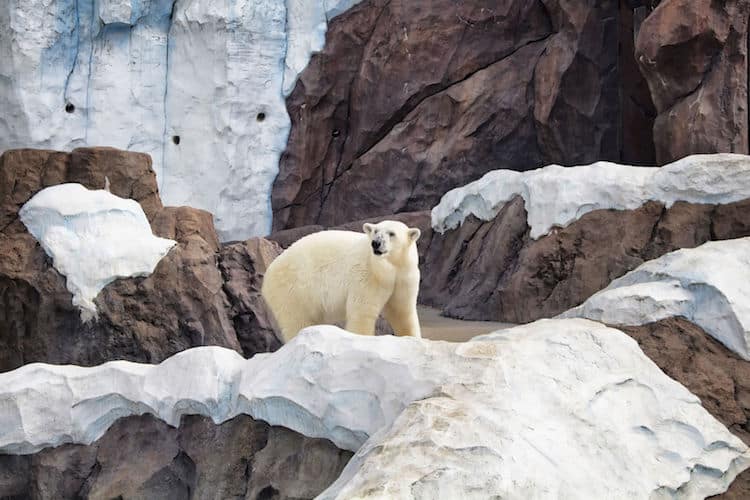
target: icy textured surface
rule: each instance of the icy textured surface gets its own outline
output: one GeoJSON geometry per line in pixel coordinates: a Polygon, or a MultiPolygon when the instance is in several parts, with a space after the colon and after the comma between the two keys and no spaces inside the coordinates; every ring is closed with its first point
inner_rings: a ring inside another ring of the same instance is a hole
{"type": "Polygon", "coordinates": [[[741,357],[750,361],[750,237],[732,240],[708,242],[696,248],[678,250],[646,263],[611,283],[608,287],[596,293],[579,306],[563,313],[560,317],[583,317],[614,325],[641,325],[670,317],[681,316],[696,324],[741,357]]]}
{"type": "Polygon", "coordinates": [[[514,196],[521,196],[525,202],[531,238],[536,239],[547,234],[554,226],[565,227],[590,211],[602,209],[634,209],[651,200],[664,202],[668,208],[677,201],[710,204],[724,204],[750,198],[750,157],[736,154],[692,155],[661,168],[628,166],[605,162],[598,162],[591,165],[572,167],[552,165],[540,169],[524,172],[497,170],[488,173],[480,179],[465,186],[449,191],[432,211],[432,227],[441,233],[458,227],[470,214],[482,220],[491,220],[514,196]]]}
{"type": "Polygon", "coordinates": [[[270,231],[270,190],[290,128],[284,100],[313,52],[323,48],[328,19],[354,5],[360,0],[233,0],[176,2],[172,0],[3,0],[0,4],[0,123],[0,150],[21,147],[68,149],[81,146],[111,146],[151,154],[164,202],[172,206],[186,204],[213,212],[221,239],[243,239],[270,231]]]}
{"type": "Polygon", "coordinates": [[[242,413],[315,437],[329,438],[341,448],[359,450],[340,478],[321,497],[326,498],[524,498],[700,498],[723,491],[738,473],[750,465],[749,449],[704,410],[696,397],[661,372],[626,334],[587,320],[544,320],[461,344],[400,337],[370,337],[353,335],[334,327],[310,327],[277,352],[245,359],[231,350],[205,346],[180,353],[156,366],[117,361],[93,368],[31,364],[0,376],[0,453],[26,453],[67,442],[91,443],[121,416],[150,412],[176,426],[183,414],[204,414],[220,422],[242,413]]]}
{"type": "Polygon", "coordinates": [[[73,295],[72,303],[81,309],[81,316],[85,321],[96,316],[95,296],[109,283],[120,277],[145,276],[152,273],[158,263],[177,242],[154,236],[149,223],[140,205],[134,200],[120,198],[104,190],[89,190],[79,184],[70,183],[49,187],[39,192],[24,205],[19,212],[19,216],[31,234],[39,241],[46,252],[53,260],[54,267],[66,278],[67,288],[73,295]]]}

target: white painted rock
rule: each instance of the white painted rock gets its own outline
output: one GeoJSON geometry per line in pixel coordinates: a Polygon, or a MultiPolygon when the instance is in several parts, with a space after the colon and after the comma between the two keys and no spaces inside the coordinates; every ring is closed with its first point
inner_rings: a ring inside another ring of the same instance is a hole
{"type": "Polygon", "coordinates": [[[109,146],[150,153],[165,205],[189,205],[213,212],[220,238],[227,240],[267,234],[271,227],[270,190],[290,128],[284,100],[314,52],[323,48],[328,20],[360,0],[235,0],[176,2],[172,0],[3,0],[0,4],[0,128],[0,150],[29,147],[66,150],[81,146],[109,146]]]}
{"type": "Polygon", "coordinates": [[[0,453],[27,453],[68,442],[91,443],[119,417],[149,412],[176,426],[182,414],[203,414],[219,423],[241,413],[315,437],[329,438],[340,447],[358,451],[341,476],[320,498],[525,498],[701,498],[724,491],[738,473],[750,466],[749,449],[706,411],[695,396],[661,372],[626,334],[587,320],[544,320],[461,344],[410,338],[357,336],[329,326],[307,328],[275,354],[259,354],[247,361],[233,351],[216,347],[202,347],[184,351],[156,366],[117,361],[93,368],[31,364],[0,376],[0,453]]]}
{"type": "Polygon", "coordinates": [[[158,263],[177,242],[154,236],[149,223],[141,207],[136,201],[118,197],[105,190],[89,190],[79,184],[69,183],[46,188],[35,195],[19,210],[19,216],[29,231],[41,244],[45,251],[53,260],[54,267],[66,278],[67,288],[73,295],[72,303],[80,308],[82,320],[86,321],[96,316],[96,307],[93,300],[106,285],[118,278],[150,275],[158,263]]]}
{"type": "Polygon", "coordinates": [[[640,325],[675,316],[683,317],[696,324],[742,358],[750,361],[750,237],[740,239],[708,242],[696,248],[678,250],[646,263],[611,283],[608,287],[596,293],[579,306],[563,313],[560,317],[582,317],[615,325],[640,325]]]}
{"type": "Polygon", "coordinates": [[[465,186],[449,191],[432,211],[432,227],[440,233],[456,228],[471,214],[482,220],[492,220],[506,203],[516,196],[524,198],[531,238],[537,239],[545,235],[554,227],[565,227],[589,212],[601,209],[629,210],[637,208],[649,201],[661,201],[669,208],[677,201],[710,204],[725,204],[750,198],[750,156],[731,154],[691,155],[661,168],[628,166],[605,162],[598,162],[587,166],[565,167],[554,165],[525,172],[497,170],[488,173],[480,179],[465,186]]]}

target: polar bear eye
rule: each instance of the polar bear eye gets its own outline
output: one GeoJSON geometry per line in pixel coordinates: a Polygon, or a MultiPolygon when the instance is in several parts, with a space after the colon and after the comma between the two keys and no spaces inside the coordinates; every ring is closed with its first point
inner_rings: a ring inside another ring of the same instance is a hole
{"type": "Polygon", "coordinates": [[[394,236],[395,238],[395,233],[391,231],[388,232],[389,237],[393,238],[394,236]]]}

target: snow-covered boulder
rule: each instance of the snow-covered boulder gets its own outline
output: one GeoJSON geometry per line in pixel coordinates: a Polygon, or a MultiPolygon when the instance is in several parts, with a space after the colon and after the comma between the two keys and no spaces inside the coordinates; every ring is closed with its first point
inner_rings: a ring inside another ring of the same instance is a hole
{"type": "Polygon", "coordinates": [[[221,239],[241,239],[269,232],[271,225],[270,191],[290,127],[284,97],[293,89],[298,74],[306,65],[312,53],[323,48],[329,18],[356,4],[359,0],[256,0],[185,2],[170,0],[106,0],[97,1],[61,0],[7,0],[0,3],[0,96],[0,149],[30,147],[66,150],[85,145],[107,145],[151,154],[165,204],[188,205],[213,212],[221,239]]]}
{"type": "Polygon", "coordinates": [[[692,155],[660,168],[627,166],[606,162],[599,162],[586,166],[568,167],[553,165],[525,172],[502,170],[491,171],[477,181],[447,192],[432,212],[433,229],[441,233],[458,227],[468,215],[472,215],[482,220],[492,220],[506,203],[516,196],[523,197],[531,238],[536,239],[545,235],[554,227],[564,227],[591,211],[603,209],[633,210],[650,201],[661,201],[669,209],[677,200],[700,204],[726,204],[750,198],[750,156],[735,154],[692,155]]]}
{"type": "Polygon", "coordinates": [[[358,336],[327,326],[308,328],[277,352],[246,359],[231,351],[213,346],[186,350],[156,366],[117,361],[91,368],[30,364],[0,376],[0,453],[27,453],[68,442],[91,443],[119,417],[149,412],[175,426],[183,414],[205,414],[218,423],[241,413],[312,436],[327,438],[343,449],[359,450],[340,477],[320,498],[436,498],[486,498],[494,495],[504,498],[701,498],[724,491],[738,473],[750,466],[749,449],[706,411],[695,396],[661,372],[626,334],[585,319],[540,321],[459,344],[410,338],[358,336]]]}
{"type": "Polygon", "coordinates": [[[731,240],[708,242],[696,248],[679,250],[647,262],[613,282],[609,286],[593,295],[582,304],[560,315],[565,318],[582,317],[615,325],[641,325],[672,317],[683,317],[696,324],[742,358],[750,361],[750,237],[731,240]]]}
{"type": "Polygon", "coordinates": [[[32,197],[19,211],[20,218],[30,232],[41,244],[47,254],[52,258],[54,267],[66,278],[67,288],[73,295],[73,304],[79,307],[84,321],[96,316],[96,307],[93,300],[106,285],[118,278],[150,275],[159,262],[177,242],[154,236],[143,210],[136,201],[118,197],[105,190],[89,190],[80,184],[68,183],[45,188],[32,197]]]}

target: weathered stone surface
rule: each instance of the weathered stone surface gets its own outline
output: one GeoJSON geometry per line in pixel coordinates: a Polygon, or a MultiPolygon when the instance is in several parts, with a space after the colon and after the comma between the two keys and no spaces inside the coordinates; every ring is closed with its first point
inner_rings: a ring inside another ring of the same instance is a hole
{"type": "MultiPolygon", "coordinates": [[[[187,207],[162,207],[148,156],[105,148],[94,148],[65,153],[29,150],[10,151],[0,156],[0,219],[3,223],[0,232],[0,317],[0,372],[35,361],[92,365],[115,359],[157,362],[183,349],[201,345],[219,345],[241,351],[248,356],[277,347],[268,329],[258,297],[251,294],[255,277],[243,275],[243,267],[234,272],[219,268],[222,252],[210,213],[187,207]],[[144,203],[154,234],[179,242],[147,277],[119,279],[106,286],[95,299],[98,319],[83,324],[63,277],[54,269],[50,258],[17,218],[17,211],[36,192],[49,185],[67,182],[82,182],[92,188],[103,188],[105,175],[109,179],[112,193],[144,203]],[[247,283],[252,288],[245,297],[241,288],[247,283]]],[[[250,262],[266,259],[266,244],[245,245],[243,258],[250,262]]]]}
{"type": "Polygon", "coordinates": [[[282,345],[277,334],[278,328],[261,295],[262,280],[266,270],[274,258],[283,251],[277,243],[261,238],[253,238],[246,241],[224,245],[220,251],[219,266],[224,284],[224,291],[229,302],[229,316],[244,354],[248,356],[260,352],[274,351],[282,345]]]}
{"type": "Polygon", "coordinates": [[[420,300],[458,318],[522,322],[553,316],[579,304],[617,278],[646,261],[680,248],[695,247],[709,240],[738,238],[749,235],[750,224],[746,215],[750,202],[747,198],[750,187],[750,164],[745,154],[692,155],[662,168],[636,167],[603,162],[582,166],[565,168],[554,165],[522,173],[506,170],[492,171],[476,181],[446,193],[432,212],[432,223],[435,233],[424,261],[423,283],[420,300]]]}
{"type": "Polygon", "coordinates": [[[274,230],[313,224],[335,226],[348,220],[431,208],[442,193],[499,166],[520,170],[535,168],[546,162],[575,163],[619,157],[619,121],[611,118],[617,114],[617,2],[574,3],[555,0],[457,3],[447,0],[420,2],[366,0],[331,22],[323,51],[312,58],[286,103],[293,123],[290,137],[273,190],[274,230]]]}
{"type": "Polygon", "coordinates": [[[352,452],[340,450],[327,440],[307,438],[286,428],[274,427],[243,414],[218,426],[203,416],[184,416],[179,428],[172,427],[150,415],[125,417],[114,424],[101,439],[90,445],[66,445],[23,456],[0,455],[0,497],[43,499],[173,498],[178,499],[232,498],[261,499],[294,499],[313,498],[334,481],[350,457],[352,452]]]}
{"type": "Polygon", "coordinates": [[[151,159],[147,154],[130,152],[104,147],[75,149],[70,153],[54,151],[25,149],[4,151],[0,157],[0,228],[4,228],[17,217],[19,209],[37,192],[45,187],[68,182],[81,184],[90,189],[103,189],[105,185],[105,176],[109,181],[110,191],[117,196],[133,199],[139,202],[150,221],[162,207],[158,192],[156,178],[151,166],[151,159]]]}
{"type": "MultiPolygon", "coordinates": [[[[330,326],[308,327],[280,350],[247,360],[227,348],[203,347],[186,350],[155,366],[121,362],[90,368],[36,364],[0,376],[0,423],[8,430],[0,436],[0,450],[6,453],[31,453],[64,443],[94,443],[121,417],[149,412],[176,427],[188,415],[200,414],[221,423],[243,414],[311,436],[331,439],[340,449],[358,450],[334,484],[320,498],[436,498],[438,492],[452,498],[539,496],[601,498],[617,497],[648,498],[675,491],[697,499],[724,491],[738,474],[750,466],[750,449],[700,405],[698,398],[658,369],[625,333],[585,319],[543,320],[479,337],[465,343],[436,342],[408,337],[373,337],[352,334],[330,326]]],[[[174,463],[163,459],[161,469],[174,463]]],[[[195,446],[213,441],[212,435],[195,446]]]]}
{"type": "Polygon", "coordinates": [[[423,278],[419,302],[440,308],[450,316],[467,319],[497,320],[518,323],[553,316],[579,304],[617,278],[646,261],[680,248],[695,247],[709,240],[735,238],[750,235],[746,214],[750,207],[750,200],[719,206],[677,202],[668,210],[661,203],[650,202],[635,210],[598,210],[588,213],[566,227],[553,229],[551,233],[537,240],[530,239],[523,200],[519,196],[507,204],[492,220],[485,222],[470,216],[459,229],[435,235],[423,261],[423,278]]]}
{"type": "Polygon", "coordinates": [[[657,114],[653,131],[657,162],[663,164],[693,153],[732,152],[748,153],[748,82],[747,35],[750,4],[747,0],[710,1],[676,0],[663,0],[641,25],[636,44],[636,56],[642,72],[647,79],[657,114]]]}

